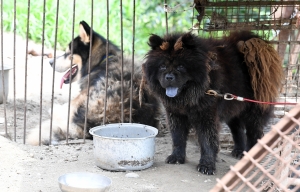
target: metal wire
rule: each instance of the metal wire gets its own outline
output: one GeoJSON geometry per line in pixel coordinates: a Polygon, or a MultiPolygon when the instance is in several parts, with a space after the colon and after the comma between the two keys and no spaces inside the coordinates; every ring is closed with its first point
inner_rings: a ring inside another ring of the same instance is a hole
{"type": "Polygon", "coordinates": [[[167,5],[167,0],[164,0],[165,12],[165,16],[166,30],[166,32],[167,36],[169,32],[168,31],[168,14],[167,9],[168,3],[167,5]]]}
{"type": "Polygon", "coordinates": [[[120,28],[121,34],[121,121],[123,124],[124,120],[124,88],[123,90],[124,85],[124,81],[123,77],[124,75],[123,70],[124,66],[123,57],[123,11],[122,0],[120,0],[120,26],[121,30],[120,28]]]}
{"type": "Polygon", "coordinates": [[[27,24],[26,41],[26,48],[25,65],[25,81],[24,88],[25,86],[24,93],[24,129],[23,140],[23,144],[27,143],[26,142],[26,134],[27,116],[27,78],[28,56],[28,47],[29,31],[30,13],[30,0],[28,0],[27,18],[27,24]]]}
{"type": "Polygon", "coordinates": [[[41,145],[41,130],[42,118],[43,100],[43,77],[44,61],[43,57],[44,53],[44,48],[45,32],[45,20],[46,4],[46,0],[44,0],[43,5],[43,10],[42,33],[42,51],[41,64],[41,68],[40,91],[40,113],[39,130],[39,145],[41,145]]]}
{"type": "MultiPolygon", "coordinates": [[[[16,120],[16,57],[16,24],[16,0],[14,0],[14,20],[13,24],[14,38],[13,42],[14,46],[13,53],[13,94],[14,112],[14,141],[16,141],[16,129],[17,125],[16,120]]],[[[2,6],[2,3],[1,4],[2,6]]]]}
{"type": "MultiPolygon", "coordinates": [[[[3,92],[2,94],[4,106],[4,113],[5,129],[5,136],[8,137],[9,137],[8,132],[7,125],[6,108],[6,96],[5,89],[4,74],[4,70],[3,53],[3,22],[1,22],[1,43],[2,41],[1,46],[1,60],[2,76],[2,84],[3,92]]],[[[3,0],[1,0],[1,20],[3,20],[3,0]]]]}
{"type": "Polygon", "coordinates": [[[87,88],[88,86],[87,93],[86,108],[85,115],[84,130],[83,137],[83,141],[85,144],[85,138],[87,127],[87,121],[88,107],[89,102],[90,86],[90,79],[91,57],[92,52],[93,38],[93,19],[94,1],[92,0],[91,9],[91,17],[90,34],[90,41],[89,54],[88,71],[88,75],[87,88]]]}
{"type": "MultiPolygon", "coordinates": [[[[50,130],[49,143],[53,142],[52,141],[52,134],[53,118],[53,112],[54,90],[55,75],[56,59],[54,59],[53,65],[52,78],[53,76],[52,85],[51,101],[51,106],[50,123],[50,130]]],[[[57,0],[57,9],[55,23],[55,32],[54,49],[54,58],[56,58],[57,43],[57,39],[58,23],[59,7],[59,0],[57,0]]]]}
{"type": "MultiPolygon", "coordinates": [[[[72,75],[70,75],[69,78],[70,78],[69,82],[70,82],[69,90],[68,105],[68,113],[67,117],[68,117],[67,121],[67,125],[66,140],[66,144],[68,144],[69,140],[69,132],[70,116],[70,111],[71,99],[72,85],[71,81],[72,83],[72,75]]],[[[72,29],[72,33],[71,50],[70,49],[71,53],[70,69],[72,69],[73,59],[73,52],[74,50],[73,51],[74,40],[73,42],[74,36],[75,20],[75,14],[76,4],[76,0],[73,0],[73,12],[72,29]]]]}
{"type": "MultiPolygon", "coordinates": [[[[106,1],[107,13],[107,28],[106,45],[106,58],[108,58],[109,50],[109,0],[106,1]]],[[[107,95],[108,83],[108,79],[109,78],[105,78],[105,93],[104,106],[103,123],[104,125],[106,122],[106,117],[107,101],[107,95]]],[[[108,77],[108,59],[106,59],[106,73],[105,71],[106,77],[108,77]]]]}
{"type": "Polygon", "coordinates": [[[132,70],[131,77],[131,81],[130,98],[130,116],[129,121],[131,124],[132,120],[132,108],[133,92],[133,88],[134,90],[133,85],[134,87],[133,83],[134,69],[134,65],[135,57],[134,59],[135,49],[135,13],[136,15],[135,10],[136,5],[135,4],[135,0],[133,0],[133,10],[132,27],[133,34],[132,37],[132,65],[131,72],[132,70]]]}

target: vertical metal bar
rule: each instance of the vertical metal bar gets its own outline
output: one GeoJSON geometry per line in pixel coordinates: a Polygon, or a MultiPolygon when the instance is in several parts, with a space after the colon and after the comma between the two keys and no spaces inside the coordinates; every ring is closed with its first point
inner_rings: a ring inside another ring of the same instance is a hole
{"type": "Polygon", "coordinates": [[[123,64],[124,66],[123,61],[123,13],[122,4],[122,0],[120,0],[120,20],[121,24],[120,22],[121,38],[121,121],[123,124],[124,120],[124,96],[123,91],[124,93],[123,85],[124,87],[123,70],[123,64]]]}
{"type": "MultiPolygon", "coordinates": [[[[240,1],[238,1],[237,10],[237,12],[235,13],[237,17],[237,22],[240,22],[240,15],[236,13],[240,13],[240,1]]],[[[238,30],[238,26],[236,23],[235,30],[239,31],[238,30]]],[[[228,1],[228,0],[225,2],[227,3],[228,1]]],[[[226,7],[227,7],[227,6],[226,5],[226,7]]],[[[247,8],[247,7],[246,6],[246,8],[247,8]]]]}
{"type": "Polygon", "coordinates": [[[44,48],[45,28],[45,18],[46,4],[46,0],[44,0],[43,5],[43,15],[42,32],[42,49],[41,66],[41,78],[40,83],[41,81],[40,88],[40,113],[39,130],[39,145],[41,145],[41,131],[42,117],[43,97],[43,73],[44,61],[43,57],[44,53],[44,48]]]}
{"type": "Polygon", "coordinates": [[[14,110],[14,140],[16,143],[16,125],[17,127],[16,118],[16,69],[15,64],[16,64],[15,60],[16,54],[16,0],[14,0],[14,16],[13,29],[14,33],[13,48],[14,46],[13,55],[13,85],[13,92],[14,98],[13,96],[14,110]]]}
{"type": "Polygon", "coordinates": [[[25,64],[25,73],[24,96],[24,126],[23,141],[24,145],[26,142],[26,132],[27,116],[27,84],[27,72],[28,56],[28,46],[29,30],[30,14],[30,0],[28,0],[27,19],[27,24],[26,41],[26,47],[25,64]]]}
{"type": "MultiPolygon", "coordinates": [[[[294,82],[293,79],[293,68],[294,64],[290,62],[292,62],[291,56],[292,54],[292,46],[294,46],[294,44],[293,43],[289,43],[288,46],[288,53],[285,50],[285,54],[288,54],[287,60],[287,67],[288,71],[287,75],[288,74],[286,79],[287,79],[289,87],[290,86],[288,90],[287,88],[287,92],[290,91],[290,94],[294,96],[293,91],[292,93],[291,84],[292,86],[294,82]]],[[[293,38],[294,31],[293,31],[290,29],[288,29],[289,36],[287,40],[288,41],[293,41],[292,36],[293,38]]],[[[286,94],[285,99],[286,102],[287,100],[288,94],[286,94]]],[[[286,110],[287,105],[284,105],[284,110],[286,110]]]]}
{"type": "Polygon", "coordinates": [[[132,37],[132,67],[131,72],[132,70],[131,77],[131,82],[130,99],[130,116],[129,121],[131,124],[132,120],[132,108],[133,92],[133,84],[134,68],[134,63],[135,47],[135,13],[136,15],[135,10],[136,5],[135,4],[135,0],[133,0],[133,10],[132,27],[133,34],[132,37]]]}
{"type": "MultiPolygon", "coordinates": [[[[193,3],[192,17],[192,24],[191,27],[192,25],[191,30],[192,32],[194,29],[194,20],[195,14],[194,13],[195,7],[195,3],[193,3]]],[[[199,29],[200,27],[200,22],[199,24],[199,29]]],[[[198,31],[199,33],[199,30],[198,31]]]]}
{"type": "MultiPolygon", "coordinates": [[[[93,38],[93,13],[94,1],[92,0],[91,3],[91,17],[90,34],[90,41],[89,54],[88,71],[88,77],[87,88],[88,86],[87,95],[86,108],[85,115],[84,130],[83,137],[83,141],[85,144],[85,139],[87,127],[87,116],[89,108],[88,109],[89,99],[90,83],[90,79],[91,57],[92,52],[93,38]]],[[[108,58],[107,59],[108,61],[108,58]]]]}
{"type": "MultiPolygon", "coordinates": [[[[52,84],[52,88],[51,103],[50,126],[50,130],[49,143],[53,142],[52,141],[52,129],[53,121],[52,123],[53,119],[53,112],[54,90],[55,74],[56,61],[54,58],[53,66],[53,71],[52,75],[53,77],[52,84]]],[[[59,0],[57,0],[56,20],[55,27],[55,34],[54,51],[54,57],[55,59],[56,57],[57,41],[57,36],[58,22],[59,6],[59,0]]]]}
{"type": "Polygon", "coordinates": [[[6,137],[9,137],[7,128],[7,124],[6,109],[6,99],[5,95],[6,95],[5,91],[4,74],[4,68],[3,64],[4,66],[3,59],[3,0],[1,0],[1,59],[2,75],[2,84],[3,92],[2,97],[3,95],[4,111],[5,128],[5,133],[6,137]]]}
{"type": "MultiPolygon", "coordinates": [[[[104,109],[103,120],[103,124],[105,124],[106,117],[107,101],[107,95],[108,79],[108,59],[106,59],[106,76],[105,80],[106,78],[105,85],[105,94],[104,109]]],[[[107,35],[106,40],[107,38],[106,45],[106,58],[108,58],[109,48],[109,0],[106,1],[107,7],[107,35]]]]}
{"type": "MultiPolygon", "coordinates": [[[[68,144],[69,129],[70,117],[70,112],[71,100],[72,82],[71,84],[72,80],[72,75],[69,76],[70,80],[69,92],[68,105],[68,113],[67,118],[68,116],[67,123],[67,127],[66,140],[66,144],[68,144]]],[[[71,48],[70,52],[71,50],[71,56],[72,54],[70,65],[70,69],[72,69],[73,59],[73,46],[74,40],[73,42],[74,36],[75,19],[75,16],[76,0],[74,0],[73,3],[73,12],[72,29],[72,35],[71,48]]]]}
{"type": "MultiPolygon", "coordinates": [[[[286,102],[289,95],[288,91],[289,91],[288,87],[289,83],[289,58],[288,56],[288,60],[284,68],[285,74],[285,82],[284,91],[285,93],[284,102],[286,102]]],[[[281,29],[278,35],[278,45],[277,50],[280,54],[281,48],[282,47],[284,47],[283,60],[284,58],[284,57],[287,53],[286,48],[288,47],[286,46],[290,46],[289,44],[287,45],[283,45],[287,42],[282,42],[280,39],[280,32],[282,36],[282,32],[290,30],[288,29],[283,30],[281,29]]],[[[279,5],[281,6],[278,6],[278,10],[280,7],[280,24],[284,24],[283,17],[282,17],[284,13],[283,11],[284,9],[283,5],[279,5]]],[[[285,104],[283,110],[286,111],[286,106],[285,104]]],[[[274,13],[274,19],[275,17],[275,11],[274,13]]],[[[289,41],[288,39],[285,40],[289,41]]],[[[283,63],[284,65],[284,62],[283,63]]]]}
{"type": "MultiPolygon", "coordinates": [[[[298,53],[298,59],[296,59],[295,63],[295,67],[297,67],[297,73],[298,74],[294,75],[298,77],[298,80],[295,81],[297,81],[296,84],[296,90],[300,90],[299,89],[299,78],[300,78],[299,71],[299,65],[300,61],[299,60],[299,52],[298,53]]],[[[295,38],[293,41],[295,41],[299,43],[300,33],[300,31],[299,30],[295,30],[294,34],[296,31],[295,38]]],[[[296,103],[298,101],[298,97],[299,97],[298,91],[297,91],[295,95],[295,99],[296,103]]],[[[296,2],[295,1],[293,6],[295,10],[296,4],[296,2]]],[[[296,46],[299,44],[295,43],[294,46],[296,46]]],[[[298,6],[298,8],[298,13],[300,10],[298,6]]],[[[293,49],[295,50],[293,51],[300,51],[295,49],[293,49]]],[[[293,53],[296,54],[296,52],[293,53]]]]}
{"type": "MultiPolygon", "coordinates": [[[[258,23],[257,22],[258,26],[260,26],[261,14],[262,9],[260,8],[262,8],[261,1],[259,1],[259,5],[258,16],[258,21],[257,19],[258,23]]],[[[262,32],[262,36],[265,37],[265,33],[264,35],[265,32],[263,28],[262,32]]],[[[257,33],[258,33],[257,29],[256,32],[257,33]]]]}
{"type": "Polygon", "coordinates": [[[168,21],[167,8],[168,4],[167,6],[167,0],[164,0],[165,11],[165,15],[166,29],[166,33],[168,36],[168,21]]]}

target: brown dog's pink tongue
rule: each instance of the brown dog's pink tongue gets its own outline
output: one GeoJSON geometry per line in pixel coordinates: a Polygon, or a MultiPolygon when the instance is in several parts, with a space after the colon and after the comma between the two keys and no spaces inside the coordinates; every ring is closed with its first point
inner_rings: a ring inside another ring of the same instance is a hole
{"type": "Polygon", "coordinates": [[[61,90],[64,83],[64,77],[62,77],[60,83],[60,88],[61,90]]]}
{"type": "Polygon", "coordinates": [[[70,69],[69,71],[65,73],[61,79],[60,84],[60,89],[62,89],[62,87],[66,79],[68,79],[70,75],[70,69]]]}

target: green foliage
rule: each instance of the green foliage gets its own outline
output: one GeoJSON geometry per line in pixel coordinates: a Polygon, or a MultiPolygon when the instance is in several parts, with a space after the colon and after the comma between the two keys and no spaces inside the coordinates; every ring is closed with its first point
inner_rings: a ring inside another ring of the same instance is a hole
{"type": "MultiPolygon", "coordinates": [[[[54,48],[55,44],[55,37],[57,34],[57,49],[64,49],[71,39],[74,26],[74,36],[78,35],[78,24],[81,20],[85,20],[89,24],[93,23],[93,29],[101,34],[102,36],[107,37],[107,10],[106,1],[103,0],[93,1],[93,10],[92,7],[92,1],[80,0],[75,1],[75,13],[73,7],[74,0],[64,0],[62,1],[46,0],[45,11],[44,10],[44,1],[40,0],[30,0],[30,7],[29,21],[28,19],[28,0],[18,0],[16,4],[16,10],[14,7],[14,1],[5,0],[3,3],[3,23],[4,31],[12,32],[14,29],[14,9],[16,12],[16,33],[25,38],[27,33],[27,21],[29,24],[28,37],[34,41],[41,43],[43,38],[43,16],[45,13],[45,21],[44,40],[45,46],[54,48]],[[73,14],[75,15],[73,26],[73,14]],[[93,17],[91,14],[93,11],[93,17]]],[[[135,53],[142,56],[149,49],[147,43],[149,35],[153,33],[160,35],[166,34],[165,13],[163,7],[162,1],[156,1],[136,0],[136,7],[135,11],[136,15],[135,36],[135,53]]],[[[132,22],[133,16],[133,1],[123,1],[122,7],[123,25],[123,47],[125,52],[132,53],[133,26],[132,22]]],[[[178,12],[168,14],[168,19],[169,31],[187,31],[191,26],[192,9],[183,12],[185,8],[189,7],[192,2],[188,3],[181,3],[178,12]]],[[[121,46],[121,31],[120,8],[120,1],[109,1],[109,39],[117,45],[121,46]]],[[[179,3],[173,2],[169,4],[173,7],[179,3]]]]}

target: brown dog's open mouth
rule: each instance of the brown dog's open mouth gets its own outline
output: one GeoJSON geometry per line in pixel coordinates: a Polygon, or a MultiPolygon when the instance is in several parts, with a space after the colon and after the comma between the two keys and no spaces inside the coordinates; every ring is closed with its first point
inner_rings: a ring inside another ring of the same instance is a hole
{"type": "Polygon", "coordinates": [[[68,69],[66,73],[65,71],[65,73],[61,79],[60,86],[61,89],[63,85],[64,84],[69,84],[70,82],[70,76],[71,74],[71,78],[74,79],[77,74],[78,70],[78,66],[77,65],[73,65],[72,68],[68,69]]]}

